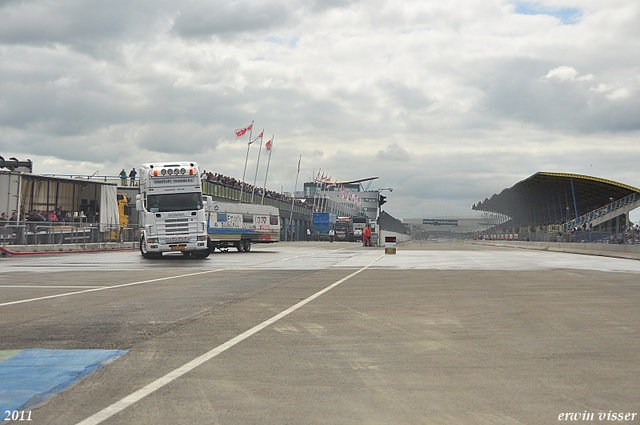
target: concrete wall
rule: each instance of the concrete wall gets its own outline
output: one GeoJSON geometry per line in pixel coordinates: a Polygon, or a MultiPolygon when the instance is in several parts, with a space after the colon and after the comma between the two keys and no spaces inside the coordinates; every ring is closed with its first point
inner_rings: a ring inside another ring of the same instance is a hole
{"type": "Polygon", "coordinates": [[[515,241],[511,242],[505,241],[474,241],[471,243],[478,243],[487,245],[509,247],[525,249],[531,249],[570,253],[605,256],[640,260],[640,245],[616,244],[575,243],[534,242],[515,241]]]}
{"type": "Polygon", "coordinates": [[[409,235],[408,235],[382,230],[381,233],[381,246],[384,246],[385,241],[385,237],[389,236],[392,237],[396,237],[396,243],[405,242],[410,240],[413,238],[409,235]]]}

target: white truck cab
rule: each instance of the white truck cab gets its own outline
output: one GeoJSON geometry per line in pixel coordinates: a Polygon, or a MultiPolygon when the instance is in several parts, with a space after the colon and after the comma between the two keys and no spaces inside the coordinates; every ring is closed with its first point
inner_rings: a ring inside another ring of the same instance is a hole
{"type": "Polygon", "coordinates": [[[197,163],[193,162],[144,163],[139,171],[140,177],[140,193],[136,199],[136,206],[140,215],[140,249],[142,256],[146,258],[159,257],[168,252],[182,252],[185,256],[192,255],[198,258],[207,258],[210,252],[208,240],[205,206],[213,204],[210,196],[203,196],[197,163]]]}

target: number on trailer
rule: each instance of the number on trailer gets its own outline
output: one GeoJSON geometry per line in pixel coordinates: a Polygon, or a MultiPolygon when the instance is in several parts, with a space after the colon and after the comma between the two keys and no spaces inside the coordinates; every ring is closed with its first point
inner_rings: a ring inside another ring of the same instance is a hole
{"type": "Polygon", "coordinates": [[[254,223],[257,224],[268,224],[268,217],[266,216],[254,216],[254,223]]]}

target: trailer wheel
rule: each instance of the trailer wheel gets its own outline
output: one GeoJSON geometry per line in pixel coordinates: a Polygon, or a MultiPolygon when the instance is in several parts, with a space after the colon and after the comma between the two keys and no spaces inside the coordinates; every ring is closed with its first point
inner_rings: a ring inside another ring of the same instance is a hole
{"type": "Polygon", "coordinates": [[[245,240],[245,252],[249,252],[251,249],[251,244],[250,240],[245,240]]]}

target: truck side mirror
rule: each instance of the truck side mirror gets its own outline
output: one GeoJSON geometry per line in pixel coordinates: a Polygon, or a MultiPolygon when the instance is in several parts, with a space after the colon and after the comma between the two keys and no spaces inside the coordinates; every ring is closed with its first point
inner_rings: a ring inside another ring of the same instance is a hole
{"type": "Polygon", "coordinates": [[[213,206],[213,200],[211,196],[207,195],[203,195],[204,200],[206,205],[208,208],[212,208],[213,206]]]}
{"type": "Polygon", "coordinates": [[[137,194],[136,197],[136,208],[138,211],[142,211],[143,210],[142,203],[142,199],[140,194],[137,194]]]}

